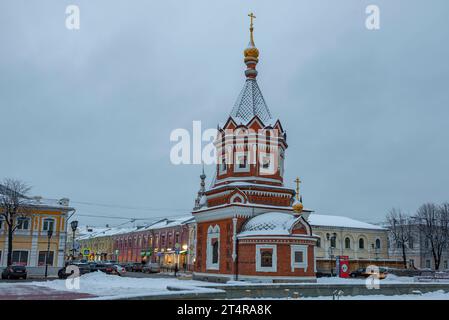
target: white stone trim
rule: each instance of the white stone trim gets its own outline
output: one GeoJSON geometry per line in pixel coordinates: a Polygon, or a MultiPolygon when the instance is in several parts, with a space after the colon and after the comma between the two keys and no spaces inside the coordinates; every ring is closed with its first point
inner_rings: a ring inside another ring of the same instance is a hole
{"type": "Polygon", "coordinates": [[[291,270],[293,273],[295,269],[303,269],[305,273],[306,272],[308,267],[308,257],[307,253],[308,251],[308,246],[306,245],[291,245],[291,270]],[[303,254],[303,259],[304,261],[300,263],[296,263],[294,257],[295,256],[295,252],[302,252],[303,254]]]}
{"type": "Polygon", "coordinates": [[[256,272],[277,272],[277,245],[268,245],[265,244],[261,245],[256,245],[256,272]],[[272,249],[272,267],[262,267],[261,264],[261,250],[263,250],[264,249],[272,249]]]}
{"type": "Polygon", "coordinates": [[[230,199],[230,203],[235,203],[233,202],[240,203],[245,203],[246,201],[244,197],[239,193],[237,193],[233,195],[230,199]],[[234,200],[238,199],[236,198],[240,199],[240,202],[234,200]]]}

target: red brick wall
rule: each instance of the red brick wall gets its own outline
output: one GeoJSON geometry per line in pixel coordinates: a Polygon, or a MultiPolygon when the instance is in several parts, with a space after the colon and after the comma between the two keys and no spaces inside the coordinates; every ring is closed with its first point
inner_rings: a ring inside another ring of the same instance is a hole
{"type": "Polygon", "coordinates": [[[306,272],[302,269],[294,269],[294,272],[291,271],[291,252],[290,243],[286,244],[277,244],[277,272],[256,272],[256,243],[241,243],[239,246],[239,261],[238,269],[239,275],[260,276],[315,276],[314,267],[314,261],[313,246],[309,245],[307,253],[308,257],[308,267],[306,272]]]}

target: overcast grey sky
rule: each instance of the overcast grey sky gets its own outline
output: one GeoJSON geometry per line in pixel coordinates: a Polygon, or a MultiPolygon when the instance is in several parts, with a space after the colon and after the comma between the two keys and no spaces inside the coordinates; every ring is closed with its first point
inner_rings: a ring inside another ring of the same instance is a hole
{"type": "MultiPolygon", "coordinates": [[[[255,42],[260,51],[258,82],[272,113],[281,120],[288,134],[285,184],[293,186],[294,177],[300,175],[305,205],[319,213],[344,215],[365,221],[380,221],[391,207],[400,207],[412,214],[421,203],[449,201],[449,42],[449,2],[445,0],[382,0],[202,1],[129,1],[95,0],[48,1],[2,0],[0,4],[0,122],[2,140],[0,148],[0,177],[19,178],[33,186],[32,194],[53,198],[70,197],[82,223],[118,225],[125,220],[90,218],[82,215],[108,215],[118,217],[143,217],[188,214],[199,186],[200,165],[173,166],[170,162],[170,132],[177,128],[192,128],[192,120],[201,120],[206,129],[226,119],[244,83],[243,51],[248,41],[248,12],[255,12],[255,42]],[[371,32],[365,28],[365,7],[370,4],[379,5],[381,12],[381,30],[371,32]],[[71,31],[65,28],[65,7],[77,3],[81,11],[81,30],[71,31]],[[141,208],[135,209],[86,205],[78,202],[86,202],[141,208]]],[[[208,182],[215,169],[207,166],[208,182]]]]}

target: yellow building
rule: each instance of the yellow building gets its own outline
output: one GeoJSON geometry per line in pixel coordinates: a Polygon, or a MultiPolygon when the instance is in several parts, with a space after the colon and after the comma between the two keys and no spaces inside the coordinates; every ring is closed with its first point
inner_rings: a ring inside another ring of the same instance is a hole
{"type": "MultiPolygon", "coordinates": [[[[69,206],[69,199],[54,200],[44,199],[40,197],[33,197],[27,203],[27,213],[23,216],[15,217],[17,228],[14,233],[13,242],[12,263],[18,265],[26,265],[29,275],[40,275],[44,273],[44,269],[48,250],[48,256],[49,274],[55,274],[58,268],[63,267],[66,245],[68,213],[75,210],[69,206]],[[53,230],[52,235],[49,242],[48,233],[49,228],[53,230]]],[[[7,267],[8,235],[7,226],[4,217],[0,216],[0,268],[7,267]]]]}

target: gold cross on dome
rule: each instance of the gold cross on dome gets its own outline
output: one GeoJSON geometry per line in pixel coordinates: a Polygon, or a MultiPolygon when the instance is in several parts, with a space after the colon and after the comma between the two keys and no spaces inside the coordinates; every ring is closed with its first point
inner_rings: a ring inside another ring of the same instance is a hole
{"type": "Polygon", "coordinates": [[[250,28],[253,28],[253,19],[257,17],[251,12],[251,13],[247,15],[250,17],[250,28]]]}
{"type": "Polygon", "coordinates": [[[299,199],[300,189],[300,185],[302,182],[298,176],[294,181],[296,184],[296,195],[297,199],[299,199]]]}

